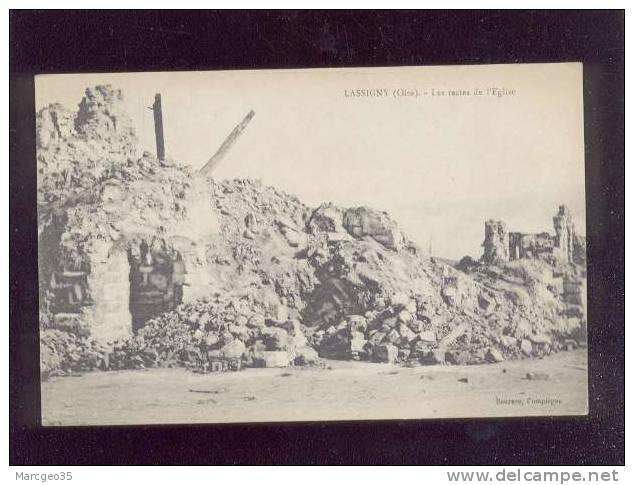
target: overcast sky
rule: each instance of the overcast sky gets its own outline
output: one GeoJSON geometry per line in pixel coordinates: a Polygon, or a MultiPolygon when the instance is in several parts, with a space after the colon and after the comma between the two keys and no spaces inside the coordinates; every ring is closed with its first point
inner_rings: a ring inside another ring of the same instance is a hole
{"type": "Polygon", "coordinates": [[[152,111],[148,110],[156,92],[162,93],[167,156],[200,168],[251,108],[257,114],[213,174],[218,178],[251,177],[298,195],[307,205],[316,206],[327,200],[343,206],[367,205],[389,212],[411,238],[426,249],[432,240],[434,255],[457,258],[467,254],[480,257],[486,218],[505,219],[510,230],[529,232],[553,231],[552,218],[561,202],[571,206],[579,233],[585,234],[582,92],[580,64],[404,68],[106,74],[41,76],[36,79],[36,104],[38,108],[57,101],[75,110],[87,86],[110,84],[123,90],[130,115],[137,127],[142,150],[155,151],[152,111]],[[443,90],[469,90],[472,96],[428,96],[394,98],[393,93],[397,88],[418,89],[420,93],[443,90]],[[475,88],[503,87],[515,91],[514,96],[473,96],[475,88]],[[351,90],[387,90],[388,96],[350,97],[351,90]]]}

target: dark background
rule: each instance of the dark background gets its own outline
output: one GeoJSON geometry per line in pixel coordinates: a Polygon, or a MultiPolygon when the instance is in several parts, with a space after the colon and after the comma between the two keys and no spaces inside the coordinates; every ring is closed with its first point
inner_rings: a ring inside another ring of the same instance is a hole
{"type": "Polygon", "coordinates": [[[453,464],[624,464],[624,11],[338,11],[10,11],[10,464],[453,464]],[[584,62],[584,97],[588,249],[590,413],[589,417],[404,421],[188,426],[42,428],[39,424],[39,363],[38,339],[34,73],[370,66],[549,62],[576,61],[584,62]]]}

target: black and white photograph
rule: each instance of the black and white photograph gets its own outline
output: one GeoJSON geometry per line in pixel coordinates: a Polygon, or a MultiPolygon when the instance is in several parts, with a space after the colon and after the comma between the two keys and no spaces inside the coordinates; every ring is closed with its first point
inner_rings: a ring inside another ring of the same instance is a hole
{"type": "Polygon", "coordinates": [[[585,415],[587,411],[587,348],[585,211],[581,64],[559,64],[223,72],[141,73],[43,76],[36,78],[41,392],[43,425],[85,425],[448,418],[452,417],[585,415]]]}

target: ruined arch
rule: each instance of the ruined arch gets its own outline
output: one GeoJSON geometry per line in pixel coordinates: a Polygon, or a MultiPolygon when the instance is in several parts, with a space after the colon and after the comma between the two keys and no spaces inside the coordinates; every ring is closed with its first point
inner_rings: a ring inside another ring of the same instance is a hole
{"type": "Polygon", "coordinates": [[[129,245],[127,253],[130,266],[129,277],[130,286],[129,309],[132,320],[132,329],[135,333],[152,318],[173,309],[182,303],[185,266],[181,253],[163,239],[155,237],[150,240],[142,239],[129,245]]]}

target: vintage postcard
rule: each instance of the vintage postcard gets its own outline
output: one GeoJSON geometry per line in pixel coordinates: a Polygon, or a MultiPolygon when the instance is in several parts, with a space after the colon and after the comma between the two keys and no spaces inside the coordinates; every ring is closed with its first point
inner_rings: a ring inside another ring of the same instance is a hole
{"type": "Polygon", "coordinates": [[[36,77],[40,327],[42,423],[51,426],[584,415],[588,410],[585,213],[582,64],[555,64],[49,75],[36,77]]]}

